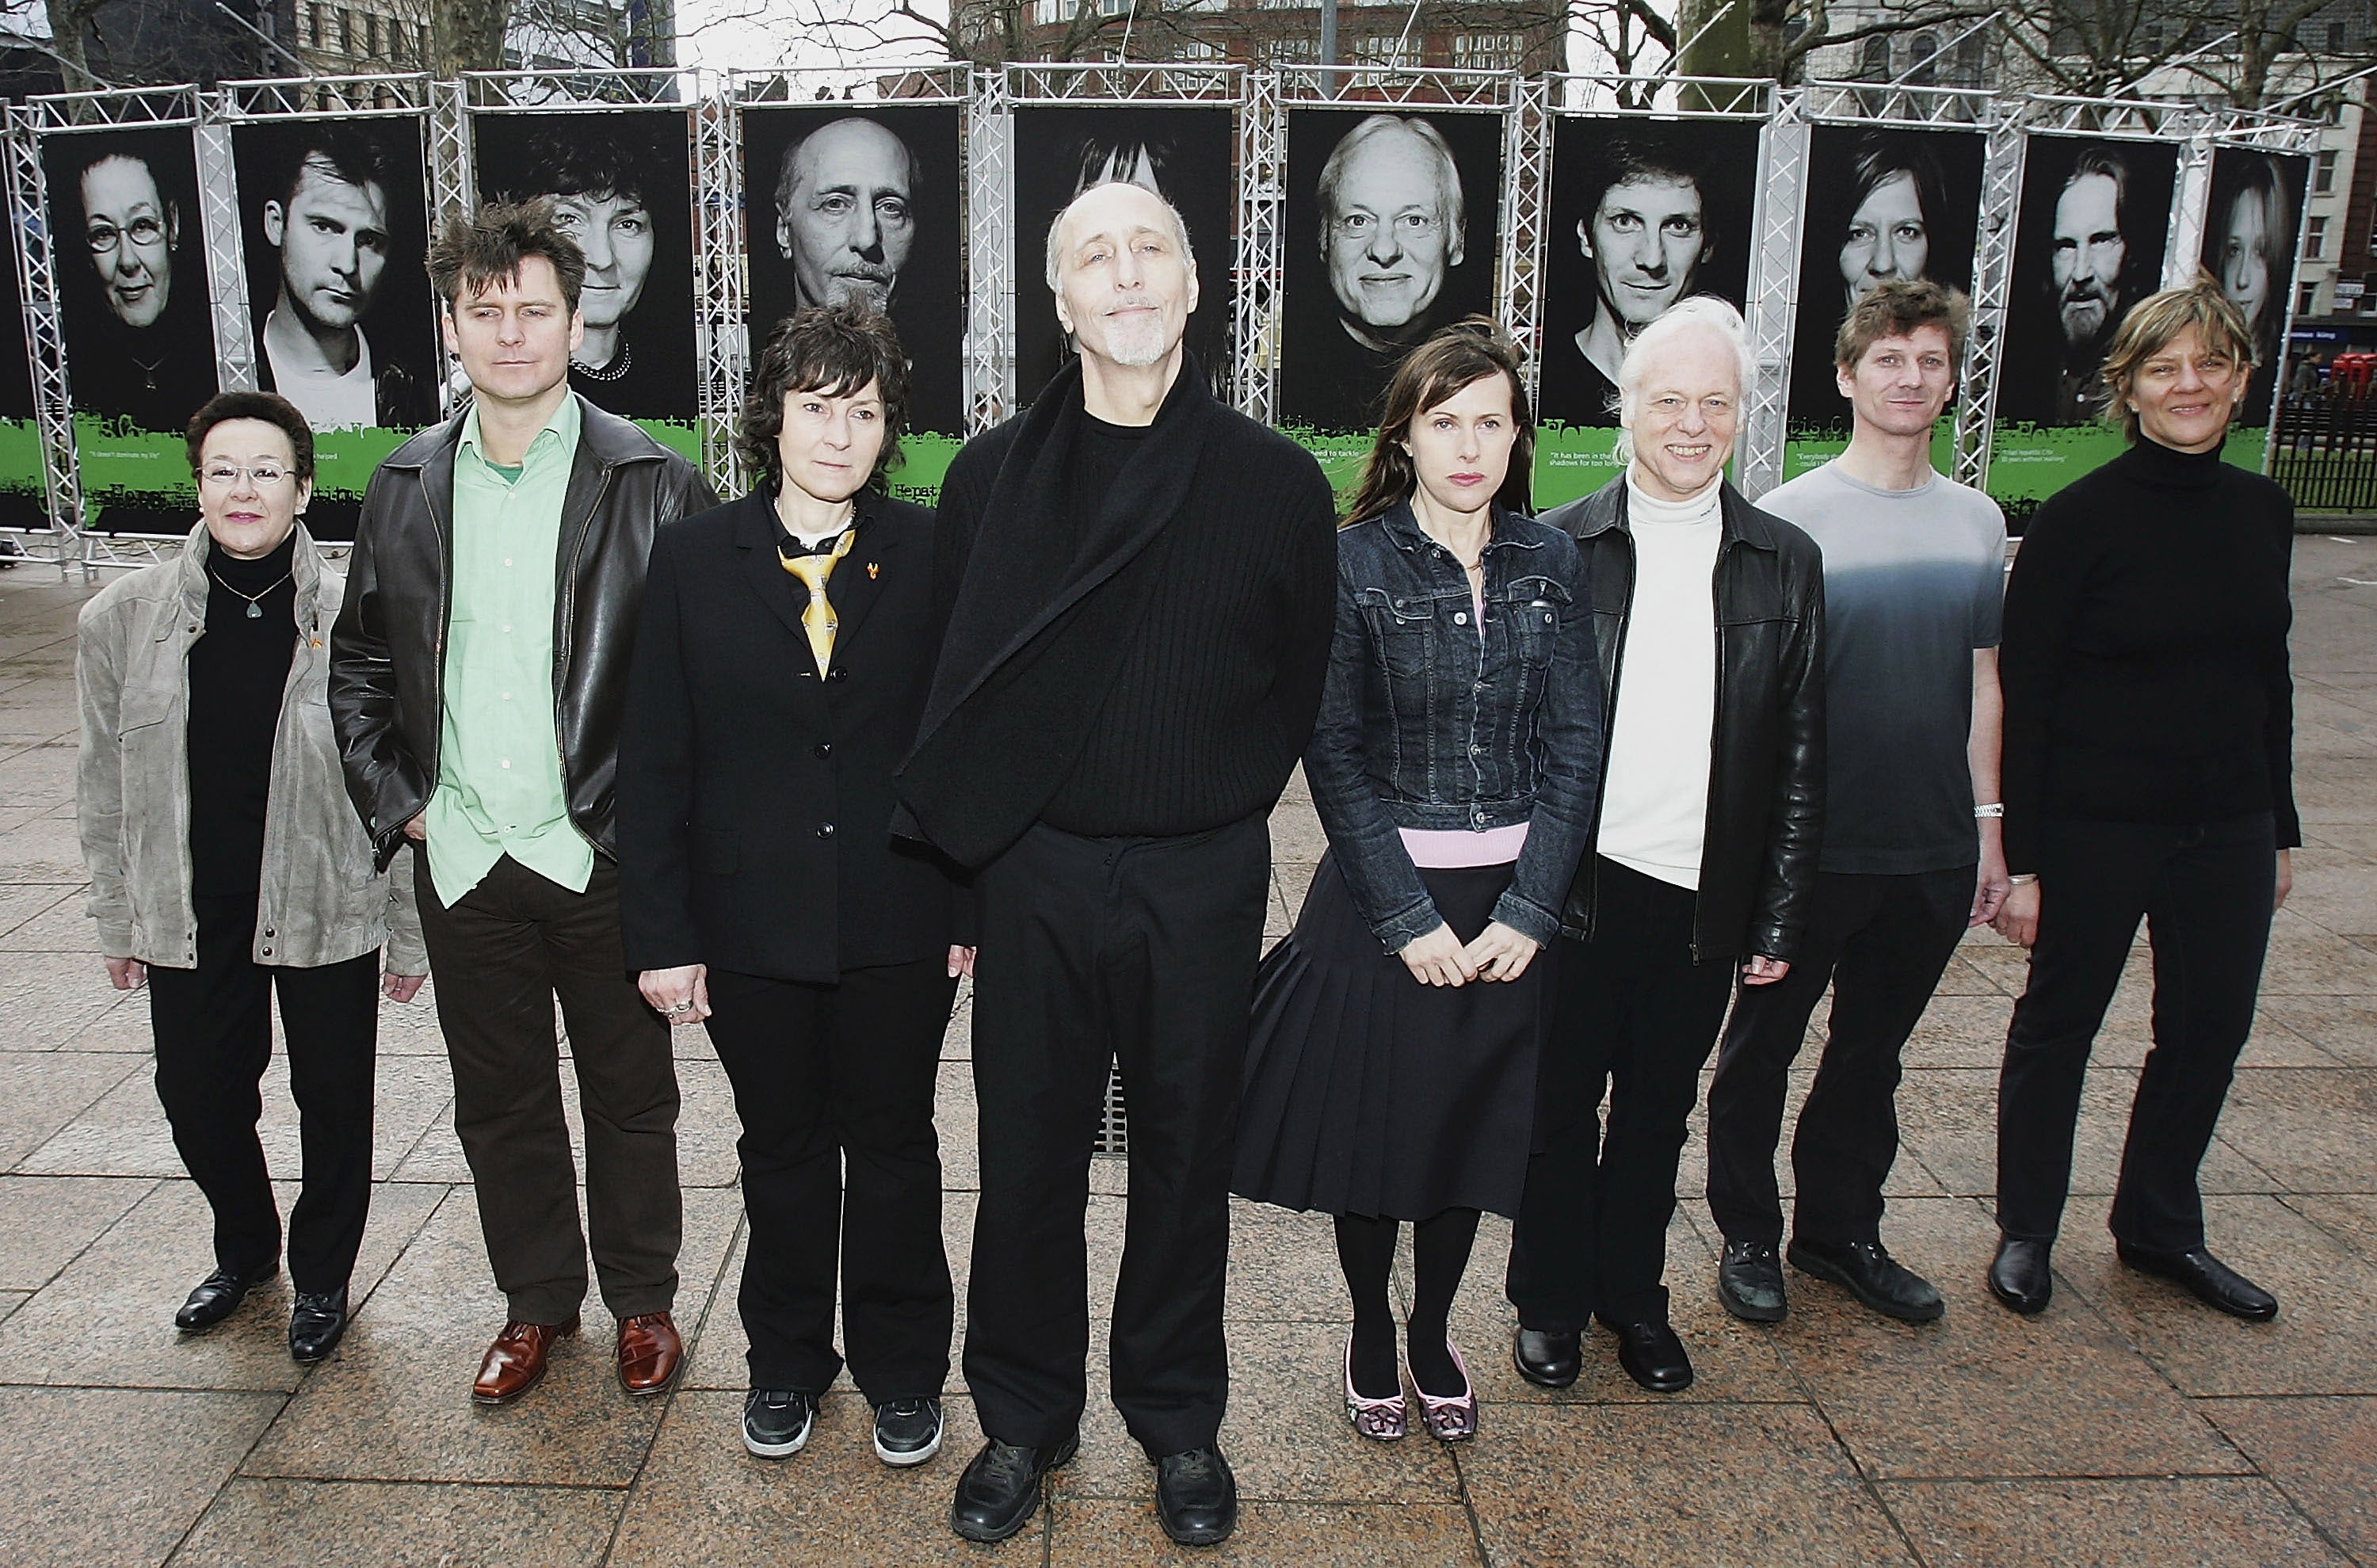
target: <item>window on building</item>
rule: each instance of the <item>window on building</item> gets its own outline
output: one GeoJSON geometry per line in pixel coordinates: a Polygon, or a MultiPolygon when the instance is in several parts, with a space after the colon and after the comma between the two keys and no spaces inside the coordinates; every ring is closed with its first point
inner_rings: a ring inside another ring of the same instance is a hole
{"type": "Polygon", "coordinates": [[[2314,282],[2306,282],[2299,286],[2296,304],[2295,314],[2299,317],[2314,315],[2318,284],[2314,282]]]}
{"type": "Polygon", "coordinates": [[[1516,69],[1525,52],[1525,40],[1523,34],[1510,32],[1455,34],[1451,42],[1451,64],[1457,69],[1516,69]]]}
{"type": "Polygon", "coordinates": [[[1920,87],[1929,87],[1937,84],[1936,58],[1939,53],[1939,42],[1936,35],[1929,32],[1917,34],[1912,43],[1913,64],[1907,75],[1908,84],[1920,87]]]}
{"type": "Polygon", "coordinates": [[[2315,260],[2323,256],[2329,221],[2325,215],[2313,215],[2308,221],[2306,239],[2306,255],[2315,260]]]}
{"type": "Polygon", "coordinates": [[[376,56],[379,52],[379,18],[376,14],[368,12],[364,14],[364,52],[366,56],[376,56]]]}
{"type": "Polygon", "coordinates": [[[2346,28],[2344,22],[2332,20],[2326,24],[2326,48],[2329,54],[2341,54],[2345,46],[2346,28]]]}
{"type": "Polygon", "coordinates": [[[2333,194],[2339,156],[2337,149],[2322,150],[2316,157],[2313,179],[2313,193],[2320,195],[2333,194]]]}
{"type": "Polygon", "coordinates": [[[406,25],[401,20],[392,19],[388,24],[389,54],[393,63],[402,66],[410,63],[406,25]]]}
{"type": "Polygon", "coordinates": [[[1383,67],[1395,64],[1400,57],[1404,64],[1416,64],[1418,55],[1417,39],[1406,44],[1398,31],[1358,38],[1346,44],[1341,41],[1348,64],[1383,67]]]}
{"type": "Polygon", "coordinates": [[[1888,81],[1892,76],[1890,38],[1879,35],[1866,40],[1862,46],[1859,73],[1860,79],[1871,81],[1888,81]]]}
{"type": "Polygon", "coordinates": [[[337,14],[338,27],[338,46],[342,53],[352,54],[354,50],[354,16],[351,10],[340,6],[337,14]]]}

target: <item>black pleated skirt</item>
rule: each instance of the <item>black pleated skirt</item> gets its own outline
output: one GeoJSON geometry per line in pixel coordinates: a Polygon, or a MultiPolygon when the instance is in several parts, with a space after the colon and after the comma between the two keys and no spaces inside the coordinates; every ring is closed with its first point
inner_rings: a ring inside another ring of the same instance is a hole
{"type": "MultiPolygon", "coordinates": [[[[1422,986],[1396,956],[1387,955],[1356,908],[1332,856],[1323,857],[1293,932],[1271,950],[1258,972],[1232,1187],[1240,1196],[1293,1209],[1417,1221],[1456,1205],[1516,1216],[1532,1147],[1537,1064],[1548,1019],[1557,943],[1537,954],[1521,979],[1444,987],[1422,986]]],[[[1505,866],[1419,872],[1438,910],[1464,942],[1483,930],[1512,872],[1505,866]]]]}

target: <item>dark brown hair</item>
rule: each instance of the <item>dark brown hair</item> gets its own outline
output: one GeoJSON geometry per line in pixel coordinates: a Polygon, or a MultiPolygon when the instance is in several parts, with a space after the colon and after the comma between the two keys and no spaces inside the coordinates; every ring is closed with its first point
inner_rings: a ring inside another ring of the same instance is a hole
{"type": "Polygon", "coordinates": [[[740,424],[736,447],[747,469],[763,473],[770,493],[780,488],[783,479],[779,445],[785,398],[796,390],[844,397],[875,383],[883,404],[885,440],[867,485],[880,489],[884,476],[900,461],[899,438],[905,432],[909,396],[908,361],[890,318],[865,304],[853,301],[802,308],[778,324],[754,369],[740,424]]]}
{"type": "Polygon", "coordinates": [[[304,413],[286,399],[271,392],[236,390],[218,394],[202,405],[190,421],[186,433],[187,456],[194,474],[200,471],[204,440],[215,426],[233,420],[251,419],[276,425],[288,436],[293,456],[295,475],[300,481],[310,482],[316,474],[315,437],[304,413]]]}
{"type": "Polygon", "coordinates": [[[1949,337],[1951,365],[1961,365],[1970,329],[1970,302],[1963,293],[1928,280],[1888,279],[1867,291],[1848,310],[1836,335],[1834,359],[1837,368],[1853,371],[1874,342],[1887,337],[1906,336],[1924,326],[1943,328],[1949,337]]]}
{"type": "Polygon", "coordinates": [[[450,214],[441,225],[427,257],[432,283],[450,312],[466,290],[474,296],[501,283],[516,283],[522,262],[532,257],[543,257],[554,267],[567,311],[576,314],[587,269],[581,249],[555,221],[555,204],[549,197],[527,201],[485,203],[473,212],[450,214]]]}
{"type": "Polygon", "coordinates": [[[1534,426],[1515,345],[1490,317],[1475,315],[1438,330],[1403,359],[1385,390],[1383,420],[1344,520],[1347,524],[1379,516],[1412,495],[1417,483],[1414,461],[1403,445],[1415,418],[1480,379],[1499,375],[1509,381],[1516,434],[1506,475],[1494,499],[1510,511],[1530,513],[1534,426]]]}

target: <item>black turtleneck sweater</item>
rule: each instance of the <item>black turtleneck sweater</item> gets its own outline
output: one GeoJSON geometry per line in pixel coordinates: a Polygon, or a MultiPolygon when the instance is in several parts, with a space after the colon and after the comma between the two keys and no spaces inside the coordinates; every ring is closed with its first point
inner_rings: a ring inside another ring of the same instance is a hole
{"type": "Polygon", "coordinates": [[[2049,497],[2030,521],[2008,584],[2002,640],[2004,848],[2010,871],[2035,871],[2038,822],[2043,819],[2150,823],[2203,823],[2271,811],[2282,848],[2301,843],[2291,787],[2291,685],[2287,651],[2293,504],[2276,484],[2207,454],[2183,454],[2142,437],[2128,452],[2049,497]]]}
{"type": "Polygon", "coordinates": [[[188,755],[191,804],[190,829],[194,900],[253,900],[258,891],[272,754],[295,637],[293,533],[277,549],[256,560],[238,560],[209,542],[205,563],[209,581],[204,631],[188,652],[188,755]],[[249,616],[251,596],[261,616],[249,616]]]}

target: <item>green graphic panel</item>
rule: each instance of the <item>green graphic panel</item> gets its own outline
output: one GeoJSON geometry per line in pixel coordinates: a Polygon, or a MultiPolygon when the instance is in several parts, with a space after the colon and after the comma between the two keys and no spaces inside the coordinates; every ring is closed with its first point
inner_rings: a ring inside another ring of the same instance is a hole
{"type": "Polygon", "coordinates": [[[1548,423],[1536,429],[1533,496],[1537,511],[1594,493],[1617,475],[1623,467],[1614,450],[1619,432],[1616,427],[1573,426],[1548,423]]]}
{"type": "Polygon", "coordinates": [[[1341,507],[1349,500],[1359,481],[1363,467],[1377,439],[1371,432],[1326,433],[1301,426],[1281,426],[1281,433],[1310,451],[1321,467],[1341,507]]]}
{"type": "Polygon", "coordinates": [[[927,508],[936,505],[949,466],[965,442],[962,437],[922,433],[903,435],[900,442],[902,463],[888,475],[892,497],[927,508]]]}
{"type": "Polygon", "coordinates": [[[163,507],[197,507],[196,484],[187,460],[185,434],[140,430],[126,418],[78,412],[72,421],[80,486],[87,509],[114,503],[149,501],[163,507]]]}
{"type": "MultiPolygon", "coordinates": [[[[1849,444],[1845,431],[1838,434],[1794,436],[1786,441],[1783,481],[1796,479],[1838,456],[1849,444]]],[[[1934,469],[1943,474],[1953,474],[1955,461],[1954,423],[1953,417],[1944,417],[1935,424],[1929,458],[1934,469]]]]}
{"type": "Polygon", "coordinates": [[[0,495],[29,497],[39,502],[45,497],[41,441],[37,424],[32,419],[0,421],[0,495]]]}
{"type": "MultiPolygon", "coordinates": [[[[2076,479],[2120,455],[2130,444],[2120,431],[2100,425],[2051,428],[2000,423],[1996,430],[1986,487],[2013,520],[2025,519],[2040,502],[2076,479]]],[[[2265,427],[2232,428],[2222,449],[2223,460],[2255,473],[2262,473],[2267,436],[2265,427]]]]}

